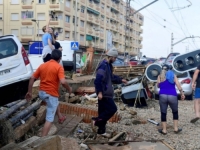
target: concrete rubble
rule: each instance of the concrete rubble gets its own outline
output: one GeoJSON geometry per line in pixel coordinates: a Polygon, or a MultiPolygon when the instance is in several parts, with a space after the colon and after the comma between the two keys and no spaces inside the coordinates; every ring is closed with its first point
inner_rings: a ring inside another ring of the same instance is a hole
{"type": "MultiPolygon", "coordinates": [[[[200,128],[200,121],[198,121],[194,124],[191,124],[190,121],[194,115],[193,105],[193,101],[179,101],[179,126],[184,130],[179,134],[174,134],[173,129],[173,123],[171,110],[169,108],[167,119],[168,125],[167,127],[168,135],[162,135],[156,130],[163,127],[159,126],[147,121],[150,119],[160,124],[160,112],[159,101],[152,99],[146,99],[147,105],[148,106],[140,108],[130,107],[122,102],[120,95],[122,94],[120,89],[115,90],[115,101],[118,108],[117,117],[119,116],[119,119],[115,119],[107,123],[107,132],[111,134],[111,138],[98,137],[96,133],[93,132],[89,123],[91,115],[97,115],[97,105],[98,99],[94,96],[89,97],[94,91],[94,87],[85,85],[79,86],[80,82],[76,79],[77,85],[73,85],[79,90],[74,90],[71,95],[61,88],[60,92],[61,96],[60,99],[61,111],[68,112],[65,110],[70,108],[70,115],[75,115],[83,117],[83,121],[74,129],[74,132],[67,137],[63,136],[56,136],[57,128],[54,124],[50,135],[40,139],[42,124],[44,123],[46,110],[45,106],[41,106],[37,111],[36,115],[31,117],[26,123],[18,127],[14,131],[16,140],[27,134],[28,131],[31,127],[36,126],[34,133],[29,135],[23,143],[11,143],[5,146],[2,150],[13,149],[31,149],[35,150],[53,148],[60,150],[61,149],[74,150],[78,149],[85,150],[89,149],[94,150],[102,149],[115,150],[124,150],[139,149],[143,150],[150,149],[155,150],[159,149],[166,150],[170,149],[183,150],[196,150],[200,149],[199,138],[200,128]],[[116,143],[109,143],[110,140],[116,143]],[[86,111],[87,108],[90,111],[86,111]]],[[[149,84],[151,92],[153,92],[153,85],[149,84]]]]}

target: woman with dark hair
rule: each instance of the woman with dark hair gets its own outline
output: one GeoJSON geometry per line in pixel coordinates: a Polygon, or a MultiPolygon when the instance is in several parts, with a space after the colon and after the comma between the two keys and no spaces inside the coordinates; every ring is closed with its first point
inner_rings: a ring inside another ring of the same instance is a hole
{"type": "Polygon", "coordinates": [[[158,132],[165,135],[167,134],[166,126],[167,116],[167,111],[168,105],[169,105],[172,111],[174,123],[174,133],[178,133],[182,131],[182,129],[180,128],[178,128],[178,103],[177,94],[175,86],[176,85],[179,90],[181,94],[181,99],[184,100],[185,98],[184,93],[176,76],[173,71],[172,71],[168,65],[163,65],[161,74],[158,76],[157,81],[157,85],[160,89],[159,94],[159,100],[161,115],[162,129],[159,129],[158,132]]]}

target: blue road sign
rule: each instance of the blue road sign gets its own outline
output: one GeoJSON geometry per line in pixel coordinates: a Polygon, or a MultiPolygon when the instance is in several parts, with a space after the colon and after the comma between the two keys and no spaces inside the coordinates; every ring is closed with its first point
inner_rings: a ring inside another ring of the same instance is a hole
{"type": "Polygon", "coordinates": [[[71,50],[79,50],[79,43],[77,42],[71,42],[71,50]]]}
{"type": "Polygon", "coordinates": [[[29,54],[42,54],[43,47],[42,42],[43,41],[32,41],[34,42],[29,42],[29,54]]]}

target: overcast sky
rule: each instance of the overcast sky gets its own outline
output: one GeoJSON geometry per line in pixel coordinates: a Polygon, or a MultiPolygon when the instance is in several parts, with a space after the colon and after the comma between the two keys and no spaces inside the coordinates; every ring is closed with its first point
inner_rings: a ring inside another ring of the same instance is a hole
{"type": "MultiPolygon", "coordinates": [[[[173,31],[174,37],[174,43],[186,37],[192,36],[192,35],[200,37],[200,0],[190,0],[190,2],[187,0],[160,0],[140,11],[144,16],[144,25],[142,26],[143,30],[143,39],[141,52],[148,57],[153,57],[157,58],[162,57],[166,57],[171,51],[171,34],[173,31]],[[190,4],[191,1],[192,5],[190,7],[186,7],[190,4]]],[[[197,50],[195,49],[200,49],[200,38],[195,38],[186,40],[178,44],[173,47],[173,51],[175,52],[186,53],[186,46],[189,51],[197,50]]],[[[150,3],[155,0],[135,0],[131,1],[131,5],[137,10],[146,5],[150,3]]]]}

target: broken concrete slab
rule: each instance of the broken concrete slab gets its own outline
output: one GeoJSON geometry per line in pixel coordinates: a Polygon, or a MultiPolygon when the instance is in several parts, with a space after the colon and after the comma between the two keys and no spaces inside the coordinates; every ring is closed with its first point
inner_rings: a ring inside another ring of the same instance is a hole
{"type": "Polygon", "coordinates": [[[78,144],[75,139],[71,138],[67,138],[59,136],[48,136],[40,138],[36,136],[31,138],[23,142],[18,144],[14,143],[9,144],[2,148],[2,150],[36,150],[80,150],[80,146],[78,144]]]}
{"type": "Polygon", "coordinates": [[[91,150],[100,150],[104,149],[109,150],[170,150],[167,146],[160,142],[155,143],[147,142],[131,142],[133,143],[129,143],[128,145],[116,147],[112,146],[98,144],[92,145],[88,145],[91,150]]]}
{"type": "Polygon", "coordinates": [[[45,122],[46,112],[46,106],[39,106],[41,107],[37,110],[36,115],[37,113],[36,117],[37,125],[39,125],[45,122]]]}
{"type": "Polygon", "coordinates": [[[29,130],[34,126],[35,126],[37,122],[36,121],[36,117],[32,116],[27,120],[28,121],[24,124],[23,124],[15,129],[14,131],[15,133],[15,139],[19,139],[20,138],[24,135],[25,135],[26,132],[27,134],[28,130],[29,130]]]}

